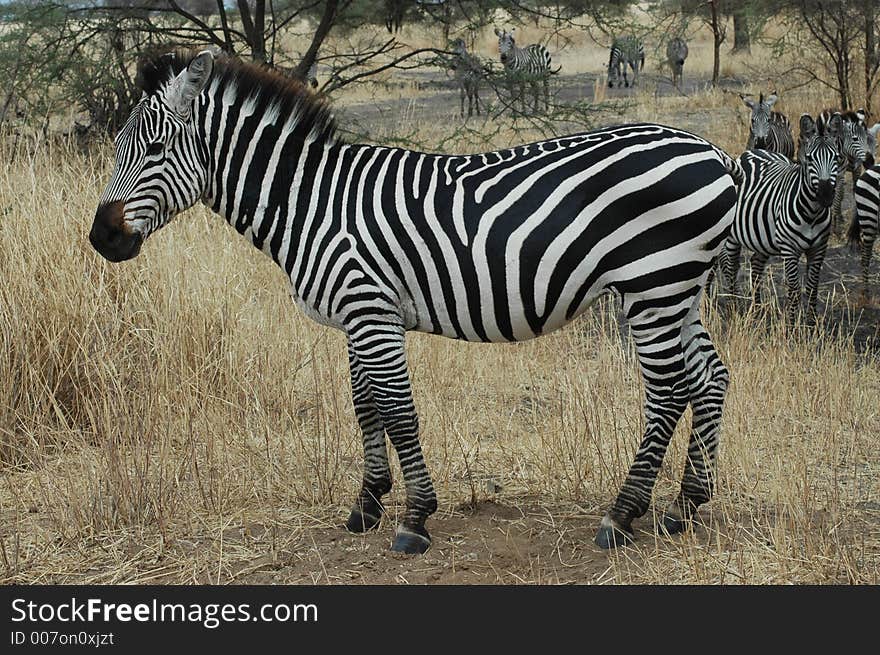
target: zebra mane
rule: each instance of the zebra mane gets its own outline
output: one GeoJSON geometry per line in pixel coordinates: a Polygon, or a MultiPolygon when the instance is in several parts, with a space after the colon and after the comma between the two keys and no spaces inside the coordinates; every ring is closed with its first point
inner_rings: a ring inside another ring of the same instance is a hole
{"type": "MultiPolygon", "coordinates": [[[[233,87],[239,99],[251,98],[257,101],[257,112],[272,110],[278,113],[278,122],[293,118],[297,125],[296,131],[305,136],[313,132],[322,141],[339,141],[336,122],[327,103],[316,95],[301,82],[283,75],[272,69],[243,61],[231,56],[221,54],[215,57],[212,77],[222,88],[233,87]]],[[[190,49],[175,48],[156,51],[143,55],[138,63],[137,84],[147,95],[155,94],[187,67],[198,53],[190,49]]]]}

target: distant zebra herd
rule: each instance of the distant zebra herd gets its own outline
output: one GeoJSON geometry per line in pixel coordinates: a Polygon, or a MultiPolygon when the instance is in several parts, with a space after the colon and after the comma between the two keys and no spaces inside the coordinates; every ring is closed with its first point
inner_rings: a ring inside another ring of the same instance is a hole
{"type": "MultiPolygon", "coordinates": [[[[518,102],[524,112],[528,111],[526,87],[530,87],[534,100],[531,110],[538,112],[540,107],[540,92],[543,87],[544,110],[550,110],[550,78],[560,71],[561,67],[553,68],[551,54],[543,44],[531,44],[521,48],[515,44],[515,28],[501,30],[495,27],[494,32],[498,39],[498,50],[509,98],[509,107],[515,110],[518,102]]],[[[461,104],[460,116],[465,119],[465,100],[467,100],[467,117],[471,117],[475,111],[480,116],[479,88],[491,74],[491,69],[479,57],[468,51],[465,41],[459,37],[449,44],[449,52],[453,53],[447,67],[453,72],[460,93],[461,104]]],[[[639,72],[645,67],[645,49],[641,39],[633,35],[625,35],[614,40],[610,48],[607,70],[608,86],[628,87],[637,85],[639,72]],[[632,82],[630,82],[627,70],[632,70],[632,82]]],[[[667,62],[672,72],[673,86],[681,88],[684,64],[688,54],[688,46],[683,38],[675,37],[668,42],[666,52],[667,62]]]]}
{"type": "MultiPolygon", "coordinates": [[[[744,100],[752,112],[749,149],[736,160],[703,138],[680,129],[649,123],[613,126],[490,152],[465,155],[434,154],[347,141],[339,134],[326,99],[297,82],[225,55],[176,50],[142,61],[138,76],[144,94],[116,139],[116,164],[97,207],[88,240],[103,257],[117,263],[136,257],[147,238],[197,202],[205,203],[284,270],[295,302],[307,316],[346,335],[354,411],[363,439],[364,471],[346,526],[352,533],[374,530],[386,516],[383,498],[393,487],[386,438],[398,455],[407,497],[391,550],[422,554],[432,543],[425,521],[437,510],[437,499],[422,450],[405,349],[405,332],[414,330],[475,342],[514,342],[541,336],[572,322],[604,293],[619,297],[640,365],[645,398],[642,439],[628,473],[600,524],[594,541],[604,549],[633,541],[632,521],[648,511],[657,474],[678,421],[691,406],[692,426],[679,493],[659,519],[658,529],[670,534],[684,530],[698,508],[713,496],[720,422],[730,376],[701,320],[700,301],[719,261],[725,286],[735,287],[740,249],[752,250],[753,277],[759,276],[771,256],[783,256],[789,289],[788,317],[797,318],[800,296],[797,268],[802,254],[808,258],[808,306],[815,308],[817,282],[831,227],[830,211],[845,170],[866,169],[856,183],[857,214],[850,234],[861,241],[865,266],[877,231],[880,177],[872,155],[880,125],[867,129],[864,112],[829,111],[800,117],[797,150],[788,120],[772,110],[777,94],[744,100]]],[[[516,47],[511,32],[496,31],[505,69],[526,73],[538,106],[538,85],[552,72],[550,55],[543,46],[516,47]]],[[[455,70],[469,108],[479,112],[479,63],[457,42],[455,70]]],[[[643,48],[636,40],[624,40],[609,58],[609,80],[612,66],[643,65],[643,48]]],[[[680,75],[687,48],[675,43],[667,50],[680,75]]]]}

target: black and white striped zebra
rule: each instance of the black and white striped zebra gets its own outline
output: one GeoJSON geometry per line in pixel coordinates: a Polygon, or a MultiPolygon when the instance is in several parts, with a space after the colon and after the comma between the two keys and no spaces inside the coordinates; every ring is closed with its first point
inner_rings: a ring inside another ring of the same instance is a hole
{"type": "Polygon", "coordinates": [[[859,247],[860,255],[863,291],[866,296],[869,292],[869,276],[873,247],[880,229],[880,165],[875,165],[866,169],[857,180],[855,186],[855,212],[848,233],[849,243],[853,248],[859,247]]]}
{"type": "Polygon", "coordinates": [[[620,79],[622,75],[625,88],[630,86],[627,74],[627,65],[633,70],[632,86],[636,85],[638,78],[639,71],[644,69],[645,61],[644,45],[641,39],[633,35],[628,35],[614,39],[610,51],[608,69],[608,87],[613,88],[615,80],[620,85],[620,79]]]}
{"type": "MultiPolygon", "coordinates": [[[[841,119],[841,126],[839,140],[839,149],[843,162],[839,175],[832,211],[832,226],[839,226],[843,225],[843,214],[842,209],[845,190],[845,175],[847,171],[851,174],[853,182],[853,194],[855,194],[856,183],[863,168],[874,166],[874,148],[871,147],[870,138],[866,122],[866,113],[863,108],[855,112],[843,112],[833,109],[826,109],[817,117],[816,124],[828,125],[833,116],[838,115],[841,119]]],[[[839,227],[838,232],[843,229],[839,227]]]]}
{"type": "Polygon", "coordinates": [[[705,282],[734,220],[738,163],[704,139],[675,128],[651,124],[617,126],[483,154],[443,155],[346,142],[338,137],[328,106],[297,83],[232,59],[216,59],[207,51],[196,56],[181,51],[143,62],[140,74],[145,94],[116,139],[116,165],[98,206],[89,237],[95,249],[114,263],[136,257],[145,239],[200,199],[284,269],[296,303],[308,316],[347,334],[354,406],[363,433],[365,460],[363,484],[346,526],[357,533],[377,526],[384,510],[381,499],[392,486],[384,435],[398,452],[407,493],[407,506],[392,549],[422,553],[431,543],[424,521],[438,506],[419,443],[419,424],[413,401],[404,348],[405,331],[416,330],[472,341],[511,342],[540,336],[568,324],[605,292],[617,293],[630,326],[645,386],[645,433],[628,476],[596,535],[597,543],[607,548],[632,539],[631,521],[647,511],[654,482],[676,424],[689,402],[693,409],[693,428],[680,495],[665,513],[664,528],[675,533],[711,495],[722,407],[729,376],[700,320],[700,300],[705,282]]]}
{"type": "Polygon", "coordinates": [[[673,80],[673,84],[676,88],[680,88],[683,80],[683,68],[686,58],[688,57],[689,51],[686,41],[680,37],[676,37],[669,40],[666,50],[667,62],[671,69],[673,80]]]}
{"type": "Polygon", "coordinates": [[[520,87],[518,96],[522,103],[523,111],[527,111],[526,92],[526,85],[530,86],[533,92],[534,100],[534,111],[539,111],[539,84],[543,84],[543,90],[545,110],[549,110],[549,77],[559,71],[551,69],[552,58],[546,47],[540,44],[531,44],[521,48],[515,45],[514,28],[509,31],[496,28],[493,30],[498,38],[500,59],[504,67],[511,99],[511,106],[515,106],[514,86],[520,87]]]}
{"type": "Polygon", "coordinates": [[[740,250],[745,248],[753,253],[751,260],[751,281],[755,295],[759,296],[760,279],[771,256],[783,256],[787,286],[787,318],[794,322],[800,309],[801,288],[799,266],[800,257],[805,254],[807,261],[806,284],[808,309],[815,314],[818,283],[830,232],[829,208],[832,204],[840,165],[837,142],[840,125],[840,117],[835,117],[826,125],[816,125],[811,117],[805,114],[800,121],[801,133],[813,135],[804,143],[801,161],[793,162],[783,154],[762,150],[746,151],[739,158],[746,178],[739,188],[736,218],[722,257],[722,269],[726,288],[736,292],[740,250]]]}
{"type": "Polygon", "coordinates": [[[789,120],[781,113],[770,110],[778,100],[777,94],[773,93],[765,98],[762,92],[757,103],[748,96],[739,94],[744,103],[751,111],[749,136],[746,147],[747,150],[761,149],[782,154],[790,159],[794,158],[795,152],[794,140],[789,120]]]}
{"type": "Polygon", "coordinates": [[[465,97],[468,105],[467,117],[472,116],[474,107],[480,116],[479,88],[484,72],[483,65],[479,58],[469,53],[463,39],[459,38],[453,41],[450,46],[452,51],[455,55],[452,61],[452,67],[460,92],[460,101],[461,105],[460,114],[463,119],[464,115],[465,97]]]}

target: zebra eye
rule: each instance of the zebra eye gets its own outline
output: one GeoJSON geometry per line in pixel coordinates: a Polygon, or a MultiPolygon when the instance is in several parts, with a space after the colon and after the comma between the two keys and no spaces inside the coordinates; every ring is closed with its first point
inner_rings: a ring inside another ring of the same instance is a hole
{"type": "Polygon", "coordinates": [[[155,156],[161,154],[164,150],[164,144],[161,142],[153,142],[148,146],[147,151],[147,156],[155,156]]]}

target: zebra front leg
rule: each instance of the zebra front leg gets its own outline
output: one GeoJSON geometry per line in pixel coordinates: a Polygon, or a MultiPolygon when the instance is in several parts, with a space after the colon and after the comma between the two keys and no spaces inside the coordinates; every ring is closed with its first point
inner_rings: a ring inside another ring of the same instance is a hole
{"type": "Polygon", "coordinates": [[[612,507],[602,520],[595,539],[596,545],[606,549],[627,544],[634,539],[631,523],[633,519],[643,515],[648,509],[655,480],[674,429],[688,402],[688,392],[682,348],[681,320],[669,321],[681,307],[677,302],[674,308],[649,306],[644,302],[629,303],[625,297],[624,302],[642,313],[650,316],[650,321],[642,324],[630,319],[645,387],[645,433],[627,477],[612,507]]]}
{"type": "Polygon", "coordinates": [[[807,252],[806,277],[807,306],[809,314],[811,320],[815,321],[817,314],[816,308],[818,296],[818,288],[819,280],[826,250],[826,244],[823,244],[813,250],[807,252]]]}
{"type": "Polygon", "coordinates": [[[345,527],[350,531],[357,533],[365,532],[378,526],[384,511],[381,498],[392,489],[392,479],[388,459],[385,437],[385,429],[371,392],[369,380],[354,351],[350,342],[348,347],[353,404],[356,416],[363,436],[364,456],[364,471],[361,489],[345,527]]]}
{"type": "Polygon", "coordinates": [[[436,511],[437,503],[433,485],[420,447],[418,419],[413,402],[406,361],[404,331],[400,325],[378,324],[369,323],[349,332],[353,350],[367,377],[372,395],[383,425],[397,453],[406,486],[406,510],[403,520],[398,526],[392,547],[393,551],[415,554],[426,552],[432,540],[425,527],[426,518],[436,511]]]}
{"type": "Polygon", "coordinates": [[[787,288],[786,315],[787,319],[790,324],[794,324],[800,311],[801,297],[800,273],[799,268],[800,253],[794,252],[785,252],[783,256],[784,270],[787,288]]]}
{"type": "Polygon", "coordinates": [[[840,236],[842,232],[844,224],[842,212],[842,207],[844,196],[845,177],[846,167],[838,173],[838,175],[835,186],[835,193],[832,206],[832,224],[835,235],[840,236]]]}
{"type": "Polygon", "coordinates": [[[761,286],[762,278],[769,256],[756,252],[751,256],[750,261],[751,269],[750,280],[752,292],[754,298],[754,302],[759,303],[761,300],[761,286]]]}
{"type": "Polygon", "coordinates": [[[679,497],[666,509],[660,527],[670,534],[681,532],[692,518],[698,507],[711,499],[715,489],[716,457],[724,399],[729,385],[729,375],[700,319],[699,302],[695,302],[686,320],[682,333],[691,406],[693,411],[692,426],[686,463],[679,497]]]}

